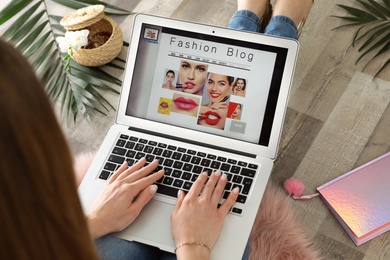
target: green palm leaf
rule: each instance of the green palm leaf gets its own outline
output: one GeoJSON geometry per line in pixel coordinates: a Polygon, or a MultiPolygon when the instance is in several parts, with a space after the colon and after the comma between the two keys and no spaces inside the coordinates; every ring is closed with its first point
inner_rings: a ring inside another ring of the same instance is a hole
{"type": "MultiPolygon", "coordinates": [[[[67,119],[72,118],[75,123],[79,114],[83,115],[87,120],[91,120],[90,111],[96,111],[102,114],[114,108],[102,95],[100,91],[108,91],[119,94],[118,90],[105,83],[106,82],[117,86],[121,86],[122,81],[99,68],[86,67],[78,64],[72,60],[70,64],[71,69],[70,73],[65,70],[64,56],[58,48],[55,38],[65,33],[65,29],[58,24],[62,17],[56,16],[48,13],[46,9],[45,0],[13,0],[2,10],[0,10],[0,25],[3,29],[2,38],[10,42],[18,48],[31,63],[35,69],[38,76],[45,84],[45,91],[52,102],[60,101],[61,114],[65,114],[67,119]]],[[[106,8],[106,14],[121,15],[127,15],[131,12],[97,0],[52,0],[57,3],[75,9],[81,8],[93,4],[103,4],[106,8]]],[[[112,62],[106,65],[119,70],[123,70],[125,61],[117,58],[112,62]]],[[[123,44],[128,47],[128,42],[123,44]]]]}
{"type": "MultiPolygon", "coordinates": [[[[366,63],[365,68],[374,60],[384,54],[388,54],[390,49],[390,0],[382,0],[383,4],[381,4],[373,0],[357,0],[361,7],[361,9],[347,6],[345,5],[337,5],[348,13],[346,16],[333,16],[348,22],[334,29],[346,27],[357,27],[354,37],[352,41],[352,46],[360,45],[358,50],[361,54],[356,61],[357,64],[364,56],[371,55],[371,59],[366,63]]],[[[387,60],[379,69],[376,73],[375,77],[384,70],[387,65],[390,64],[390,59],[387,60]]]]}

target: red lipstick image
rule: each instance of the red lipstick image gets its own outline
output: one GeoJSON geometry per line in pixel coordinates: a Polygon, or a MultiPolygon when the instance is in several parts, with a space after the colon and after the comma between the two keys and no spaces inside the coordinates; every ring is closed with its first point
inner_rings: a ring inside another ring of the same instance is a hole
{"type": "Polygon", "coordinates": [[[176,106],[180,109],[185,110],[191,110],[197,107],[198,105],[195,101],[189,98],[179,97],[173,100],[173,101],[176,106]]]}
{"type": "Polygon", "coordinates": [[[207,111],[207,112],[200,115],[199,118],[201,119],[205,119],[205,122],[210,125],[214,125],[218,124],[218,123],[221,119],[221,117],[217,112],[213,111],[207,111]]]}

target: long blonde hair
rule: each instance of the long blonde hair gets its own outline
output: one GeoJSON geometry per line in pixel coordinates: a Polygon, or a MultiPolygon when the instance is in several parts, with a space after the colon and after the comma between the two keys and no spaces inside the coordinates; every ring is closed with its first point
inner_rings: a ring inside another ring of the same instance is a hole
{"type": "Polygon", "coordinates": [[[0,259],[97,259],[97,257],[77,193],[71,155],[69,148],[42,85],[38,80],[31,67],[22,55],[11,45],[0,40],[0,214],[1,229],[0,234],[0,259]]]}

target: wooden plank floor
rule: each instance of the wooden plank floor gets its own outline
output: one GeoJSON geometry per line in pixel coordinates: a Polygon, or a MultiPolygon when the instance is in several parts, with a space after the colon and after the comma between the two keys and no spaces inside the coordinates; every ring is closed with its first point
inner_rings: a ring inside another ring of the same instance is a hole
{"type": "MultiPolygon", "coordinates": [[[[281,184],[287,178],[292,176],[302,181],[306,187],[306,193],[315,192],[316,187],[390,150],[390,67],[377,78],[373,79],[376,70],[389,56],[383,58],[362,71],[364,63],[354,64],[358,54],[357,48],[351,48],[350,43],[354,33],[353,29],[331,30],[342,23],[331,15],[344,14],[335,4],[353,4],[352,0],[336,0],[320,1],[316,0],[300,41],[301,46],[281,141],[279,152],[271,178],[281,184]]],[[[308,201],[292,201],[302,223],[310,229],[315,244],[320,248],[327,259],[390,259],[390,231],[359,247],[355,246],[319,198],[308,201]]],[[[135,1],[109,1],[128,10],[166,16],[222,26],[225,26],[236,9],[236,0],[137,0],[135,1]]],[[[106,117],[94,112],[91,123],[80,118],[76,126],[68,125],[62,120],[64,130],[75,154],[98,148],[108,129],[115,119],[115,111],[110,111],[106,117]]],[[[130,34],[133,16],[126,17],[115,17],[123,30],[126,40],[130,34]]],[[[116,106],[118,96],[106,92],[105,96],[116,106]]],[[[64,14],[64,9],[56,7],[52,2],[53,12],[64,14]]],[[[125,49],[120,56],[125,58],[125,49]]]]}

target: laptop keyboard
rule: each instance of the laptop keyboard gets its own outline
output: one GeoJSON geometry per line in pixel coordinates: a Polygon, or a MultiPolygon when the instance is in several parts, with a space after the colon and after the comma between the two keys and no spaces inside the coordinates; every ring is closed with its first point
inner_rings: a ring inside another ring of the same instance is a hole
{"type": "Polygon", "coordinates": [[[158,187],[157,193],[162,194],[176,198],[179,189],[188,192],[193,183],[202,172],[206,172],[210,175],[214,171],[219,169],[227,175],[228,179],[223,196],[223,200],[227,198],[233,188],[239,187],[240,192],[235,205],[230,211],[237,214],[242,214],[242,209],[238,206],[246,202],[258,165],[202,152],[194,150],[136,137],[122,134],[118,138],[115,146],[99,176],[100,179],[107,180],[116,169],[126,160],[130,166],[145,156],[148,164],[155,159],[159,161],[159,165],[155,171],[164,169],[165,175],[156,183],[158,187]]]}

